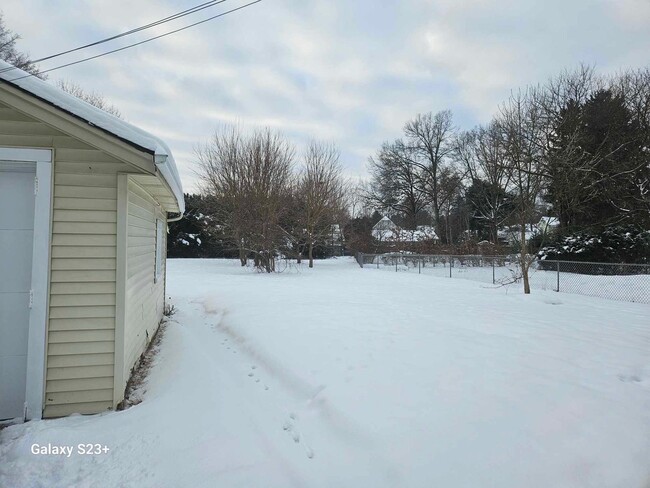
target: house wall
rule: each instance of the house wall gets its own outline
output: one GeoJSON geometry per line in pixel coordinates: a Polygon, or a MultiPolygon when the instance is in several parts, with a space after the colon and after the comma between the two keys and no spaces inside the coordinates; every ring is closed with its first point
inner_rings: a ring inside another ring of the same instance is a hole
{"type": "Polygon", "coordinates": [[[118,173],[135,171],[133,167],[0,102],[0,146],[53,148],[54,160],[52,245],[51,250],[51,275],[47,345],[45,399],[44,417],[66,416],[72,412],[94,413],[113,407],[113,385],[115,340],[117,177],[118,173]]]}
{"type": "Polygon", "coordinates": [[[124,378],[128,378],[131,370],[157,329],[163,315],[165,286],[165,272],[164,259],[166,255],[166,214],[156,200],[129,177],[128,188],[127,223],[126,306],[124,332],[124,378]],[[156,219],[163,221],[162,245],[163,265],[161,274],[156,281],[156,219]]]}

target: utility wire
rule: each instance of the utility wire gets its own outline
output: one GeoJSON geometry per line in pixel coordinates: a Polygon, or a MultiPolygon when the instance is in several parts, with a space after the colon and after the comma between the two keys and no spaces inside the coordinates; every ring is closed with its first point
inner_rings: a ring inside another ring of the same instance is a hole
{"type": "MultiPolygon", "coordinates": [[[[257,0],[200,21],[188,25],[151,38],[116,49],[93,56],[45,70],[40,71],[40,75],[46,73],[81,63],[87,61],[99,58],[113,53],[122,51],[173,34],[210,21],[253,5],[262,1],[263,0],[257,0]]],[[[34,76],[34,74],[29,74],[7,81],[11,82],[34,76]]]]}
{"type": "MultiPolygon", "coordinates": [[[[31,61],[30,62],[35,64],[78,51],[101,44],[139,32],[165,23],[200,11],[217,5],[223,3],[228,0],[213,0],[201,4],[156,21],[107,38],[103,39],[81,46],[31,61]]],[[[1,69],[0,72],[1,73],[18,68],[12,67],[1,69]]]]}

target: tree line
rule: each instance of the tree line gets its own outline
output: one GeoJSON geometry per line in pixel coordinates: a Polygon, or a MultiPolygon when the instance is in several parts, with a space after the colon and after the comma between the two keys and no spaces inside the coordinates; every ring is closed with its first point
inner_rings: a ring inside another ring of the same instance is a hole
{"type": "Polygon", "coordinates": [[[404,125],[402,137],[383,145],[369,163],[371,179],[366,195],[374,206],[386,212],[398,214],[413,227],[423,219],[431,218],[442,242],[450,243],[472,236],[497,243],[498,229],[504,225],[514,225],[518,229],[521,265],[525,290],[529,290],[526,271],[534,258],[525,230],[544,212],[559,218],[560,234],[585,231],[595,232],[614,225],[631,225],[648,230],[650,223],[650,69],[629,70],[610,77],[598,76],[592,67],[582,66],[573,72],[566,71],[542,84],[513,92],[488,123],[469,130],[461,130],[454,126],[452,113],[448,111],[418,115],[404,125]]]}

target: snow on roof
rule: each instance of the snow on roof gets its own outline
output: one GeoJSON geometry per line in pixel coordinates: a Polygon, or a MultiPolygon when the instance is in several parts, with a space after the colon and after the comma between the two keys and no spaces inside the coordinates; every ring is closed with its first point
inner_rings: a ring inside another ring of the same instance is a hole
{"type": "Polygon", "coordinates": [[[393,229],[397,228],[397,225],[387,216],[383,216],[373,227],[373,229],[393,229]]]}
{"type": "Polygon", "coordinates": [[[173,156],[169,148],[161,139],[94,106],[60,89],[5,62],[0,59],[0,79],[53,105],[141,149],[154,155],[156,165],[175,196],[181,212],[185,210],[182,185],[173,156]]]}

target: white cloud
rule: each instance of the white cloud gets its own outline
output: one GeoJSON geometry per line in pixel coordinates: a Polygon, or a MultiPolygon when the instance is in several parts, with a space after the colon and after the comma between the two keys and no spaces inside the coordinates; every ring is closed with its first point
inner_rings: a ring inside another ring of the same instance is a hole
{"type": "MultiPolygon", "coordinates": [[[[487,120],[513,88],[536,82],[583,61],[611,70],[647,64],[650,41],[646,28],[650,21],[650,8],[647,0],[548,0],[406,0],[399,2],[324,0],[265,0],[257,5],[187,31],[51,74],[53,78],[66,77],[103,94],[118,106],[128,120],[164,137],[172,147],[187,188],[193,190],[192,146],[207,139],[216,127],[225,122],[237,122],[244,126],[267,125],[282,131],[299,145],[315,137],[338,143],[341,148],[348,173],[362,175],[366,160],[384,140],[397,138],[405,121],[417,113],[451,108],[457,115],[458,124],[465,127],[487,120]]],[[[152,0],[97,0],[70,5],[67,1],[32,0],[2,6],[7,24],[22,35],[21,46],[36,58],[141,25],[197,4],[192,0],[176,0],[163,3],[152,0]],[[48,22],[34,22],[35,16],[48,22]]],[[[110,45],[117,47],[190,23],[189,17],[110,45]]],[[[231,1],[190,18],[196,20],[242,4],[245,0],[231,1]]],[[[88,55],[108,50],[108,45],[88,51],[88,55]]],[[[42,66],[55,66],[59,59],[42,66]]]]}

